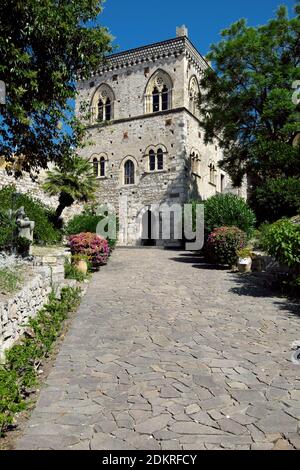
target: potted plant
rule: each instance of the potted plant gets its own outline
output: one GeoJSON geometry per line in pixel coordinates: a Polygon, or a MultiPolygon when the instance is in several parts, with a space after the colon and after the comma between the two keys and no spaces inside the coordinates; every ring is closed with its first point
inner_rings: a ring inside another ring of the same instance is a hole
{"type": "Polygon", "coordinates": [[[238,259],[238,268],[239,272],[244,273],[246,273],[251,272],[252,262],[252,254],[251,249],[247,248],[243,248],[237,251],[238,259]]]}
{"type": "Polygon", "coordinates": [[[72,256],[72,262],[76,268],[77,271],[85,275],[86,276],[88,271],[89,265],[89,260],[87,256],[79,254],[72,256]]]}

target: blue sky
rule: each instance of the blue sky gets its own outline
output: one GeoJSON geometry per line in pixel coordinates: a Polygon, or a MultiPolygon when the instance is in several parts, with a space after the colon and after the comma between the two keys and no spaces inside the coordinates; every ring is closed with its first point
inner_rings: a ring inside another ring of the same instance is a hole
{"type": "Polygon", "coordinates": [[[288,5],[291,14],[295,3],[293,0],[184,0],[106,0],[103,12],[100,17],[100,24],[107,26],[112,34],[116,39],[114,43],[119,46],[120,51],[172,38],[176,36],[176,26],[184,24],[189,28],[189,37],[202,54],[206,54],[211,43],[216,42],[220,39],[219,32],[235,21],[243,17],[247,18],[250,25],[264,24],[274,13],[278,5],[283,4],[288,5]]]}

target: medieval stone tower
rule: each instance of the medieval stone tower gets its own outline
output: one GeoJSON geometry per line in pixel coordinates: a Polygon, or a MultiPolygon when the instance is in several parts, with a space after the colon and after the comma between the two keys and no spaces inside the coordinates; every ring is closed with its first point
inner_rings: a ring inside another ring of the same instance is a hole
{"type": "Polygon", "coordinates": [[[177,38],[111,55],[106,64],[97,71],[90,79],[78,82],[78,97],[76,109],[78,115],[82,104],[88,105],[90,112],[90,119],[87,123],[91,145],[82,150],[81,154],[91,162],[98,180],[98,199],[100,203],[111,203],[119,211],[121,219],[124,215],[122,205],[126,204],[126,218],[119,236],[119,243],[125,245],[140,245],[146,237],[143,226],[153,205],[164,203],[170,204],[187,202],[191,196],[199,196],[204,199],[218,193],[228,190],[229,180],[224,172],[216,166],[222,155],[217,145],[205,146],[203,138],[203,132],[199,124],[199,112],[197,108],[197,102],[200,91],[199,82],[204,69],[209,65],[189,40],[186,27],[177,28],[177,38]]]}

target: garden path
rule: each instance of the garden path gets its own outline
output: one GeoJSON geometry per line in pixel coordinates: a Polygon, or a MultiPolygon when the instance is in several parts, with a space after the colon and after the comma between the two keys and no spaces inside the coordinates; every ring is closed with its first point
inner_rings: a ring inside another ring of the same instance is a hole
{"type": "Polygon", "coordinates": [[[299,424],[300,420],[300,367],[291,362],[291,344],[300,338],[300,309],[298,305],[277,297],[258,284],[252,276],[235,274],[224,270],[216,270],[204,265],[190,253],[147,249],[118,249],[113,255],[108,266],[95,274],[49,376],[22,438],[17,443],[17,449],[169,449],[245,449],[300,448],[299,424]]]}

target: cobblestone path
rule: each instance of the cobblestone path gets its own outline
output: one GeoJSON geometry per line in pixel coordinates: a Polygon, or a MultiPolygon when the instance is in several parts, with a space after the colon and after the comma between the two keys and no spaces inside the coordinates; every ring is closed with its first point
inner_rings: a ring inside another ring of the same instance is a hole
{"type": "Polygon", "coordinates": [[[300,338],[300,307],[274,296],[251,281],[251,277],[210,269],[188,253],[145,249],[136,250],[120,249],[115,252],[108,266],[95,275],[41,394],[24,434],[17,444],[17,449],[147,449],[188,450],[199,449],[273,449],[300,448],[300,367],[291,363],[291,344],[300,338]]]}

